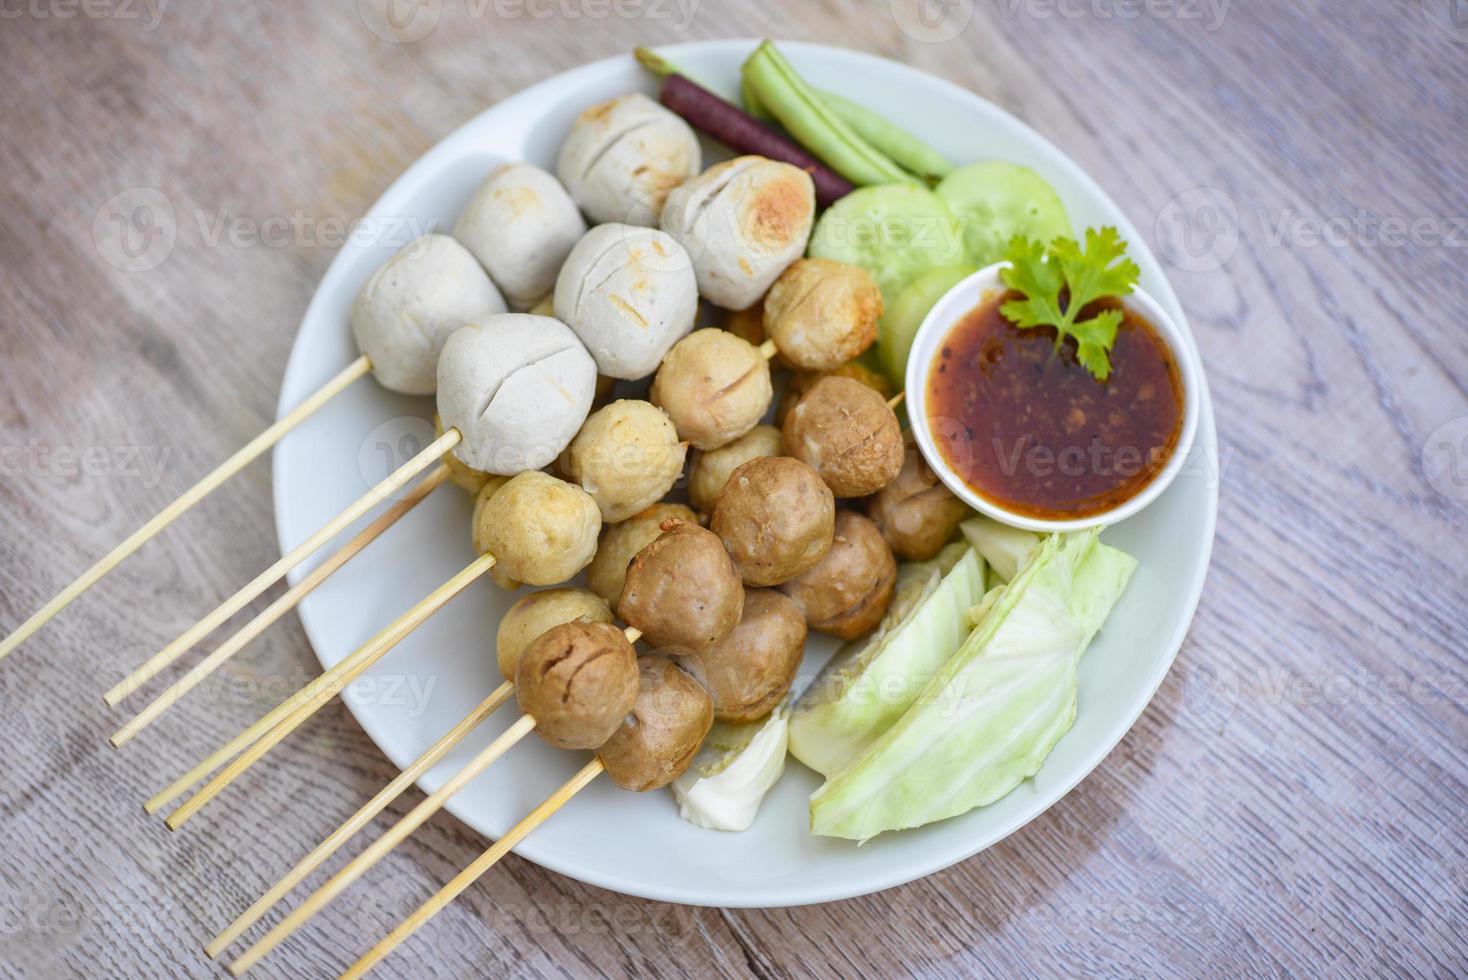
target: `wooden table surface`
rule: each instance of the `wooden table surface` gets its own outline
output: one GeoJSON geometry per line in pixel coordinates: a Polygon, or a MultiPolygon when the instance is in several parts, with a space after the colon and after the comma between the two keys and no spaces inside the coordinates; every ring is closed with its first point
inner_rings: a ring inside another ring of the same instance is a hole
{"type": "MultiPolygon", "coordinates": [[[[380,976],[891,973],[1462,974],[1468,967],[1465,669],[1468,518],[1468,21],[1445,0],[1284,4],[1258,0],[953,0],[922,13],[916,3],[537,0],[401,0],[406,44],[379,38],[385,0],[323,4],[31,0],[0,6],[0,625],[3,633],[270,419],[297,322],[335,251],[332,239],[414,159],[482,107],[561,70],[647,42],[758,34],[871,50],[958,82],[1020,115],[1098,177],[1165,259],[1205,355],[1222,444],[1222,503],[1211,572],[1191,636],[1155,700],[1122,744],[1069,797],[1000,845],[941,874],[874,896],[816,907],[752,912],[673,907],[601,892],[512,857],[382,967],[380,976]],[[109,215],[151,206],[126,240],[109,215]]],[[[233,695],[186,701],[120,754],[104,738],[124,716],[99,705],[102,689],[276,557],[268,464],[262,461],[191,513],[0,666],[0,976],[210,976],[199,946],[395,772],[337,704],[188,831],[172,837],[137,804],[284,693],[259,679],[304,680],[316,666],[298,623],[289,617],[240,659],[233,695]]],[[[485,845],[455,819],[440,814],[359,888],[266,961],[261,976],[334,973],[485,845]]]]}

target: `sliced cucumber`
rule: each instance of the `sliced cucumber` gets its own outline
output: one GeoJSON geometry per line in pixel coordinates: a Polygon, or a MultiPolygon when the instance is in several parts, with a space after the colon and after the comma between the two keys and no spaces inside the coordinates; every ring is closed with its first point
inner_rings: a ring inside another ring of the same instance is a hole
{"type": "Polygon", "coordinates": [[[941,198],[933,192],[914,183],[892,183],[861,188],[835,202],[820,218],[809,243],[808,255],[861,266],[873,276],[881,290],[885,305],[891,305],[905,284],[928,269],[960,263],[966,259],[957,219],[941,198]]]}
{"type": "Polygon", "coordinates": [[[896,299],[885,311],[879,321],[876,350],[883,369],[899,390],[905,385],[905,367],[913,340],[924,318],[941,297],[955,284],[978,269],[976,265],[961,263],[930,269],[918,275],[899,291],[896,299]]]}
{"type": "Polygon", "coordinates": [[[1052,187],[1034,171],[1026,167],[1003,161],[993,160],[970,164],[954,170],[938,184],[936,190],[961,222],[963,243],[971,258],[981,267],[1002,259],[1008,240],[1018,233],[1047,244],[1058,236],[1072,235],[1070,222],[1062,202],[1052,187]]]}

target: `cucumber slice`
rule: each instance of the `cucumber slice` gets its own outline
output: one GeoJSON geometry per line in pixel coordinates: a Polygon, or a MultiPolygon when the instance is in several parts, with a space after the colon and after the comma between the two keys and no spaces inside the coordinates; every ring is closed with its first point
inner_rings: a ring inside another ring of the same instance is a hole
{"type": "Polygon", "coordinates": [[[961,223],[963,243],[971,258],[981,267],[1002,260],[1008,240],[1018,233],[1047,244],[1056,237],[1072,235],[1071,225],[1063,204],[1053,188],[1034,171],[1026,167],[1004,161],[992,160],[967,165],[954,170],[937,185],[936,192],[949,206],[961,223]]]}
{"type": "Polygon", "coordinates": [[[876,350],[883,369],[899,390],[905,386],[905,367],[914,337],[924,318],[941,297],[955,284],[977,270],[978,266],[962,263],[929,269],[910,281],[898,294],[879,320],[876,350]]]}
{"type": "Polygon", "coordinates": [[[873,276],[881,290],[885,305],[890,306],[906,283],[928,269],[966,261],[959,225],[952,211],[937,194],[914,183],[892,183],[860,188],[840,199],[825,211],[811,236],[808,255],[861,266],[873,276]]]}

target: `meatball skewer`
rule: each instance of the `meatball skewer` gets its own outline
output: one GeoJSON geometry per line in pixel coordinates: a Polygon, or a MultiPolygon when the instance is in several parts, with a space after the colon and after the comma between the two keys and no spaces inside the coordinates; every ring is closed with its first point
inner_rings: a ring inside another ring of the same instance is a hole
{"type": "Polygon", "coordinates": [[[459,458],[476,469],[504,472],[507,463],[522,469],[493,495],[492,533],[485,536],[479,557],[352,654],[278,706],[151,801],[150,809],[163,806],[222,763],[229,764],[167,819],[168,827],[176,829],[345,685],[368,668],[455,595],[500,561],[506,574],[515,579],[543,585],[568,578],[591,560],[601,519],[595,503],[585,491],[535,470],[562,450],[585,418],[596,373],[590,357],[566,326],[549,317],[507,314],[463,327],[450,338],[441,360],[439,409],[450,429],[387,481],[426,465],[446,450],[460,446],[459,458]],[[551,390],[538,396],[540,405],[555,405],[561,416],[541,410],[522,420],[515,404],[506,408],[509,418],[497,418],[495,406],[506,389],[521,398],[537,399],[537,388],[551,390]],[[576,393],[576,401],[567,405],[567,392],[576,393]]]}
{"type": "MultiPolygon", "coordinates": [[[[639,664],[633,645],[641,636],[639,630],[580,620],[555,627],[535,639],[525,653],[518,686],[507,680],[490,698],[506,699],[511,688],[528,689],[538,711],[530,711],[525,693],[521,694],[522,715],[448,779],[312,893],[303,902],[227,967],[231,975],[240,976],[357,880],[444,806],[446,802],[530,733],[539,730],[550,742],[561,747],[594,748],[606,742],[636,704],[639,687],[639,664]],[[558,704],[561,697],[571,695],[570,711],[558,704]]],[[[366,820],[355,816],[328,840],[339,844],[366,820]]],[[[465,725],[478,709],[453,730],[467,736],[465,725]]],[[[280,884],[305,876],[293,871],[280,884]]],[[[210,947],[227,940],[228,931],[210,947]]]]}
{"type": "Polygon", "coordinates": [[[507,308],[498,289],[469,251],[449,236],[431,234],[414,241],[393,256],[362,286],[352,309],[352,326],[360,352],[358,358],[192,486],[88,569],[0,641],[0,660],[8,655],[128,557],[363,376],[373,374],[385,388],[407,394],[432,394],[434,390],[433,365],[448,334],[470,317],[500,313],[507,308]]]}
{"type": "MultiPolygon", "coordinates": [[[[460,739],[515,689],[524,715],[444,785],[317,891],[229,968],[238,976],[341,892],[517,741],[534,729],[556,748],[599,748],[619,787],[642,790],[668,784],[687,768],[719,710],[719,698],[664,658],[637,658],[632,646],[643,632],[633,626],[619,634],[604,603],[589,593],[572,589],[532,594],[515,605],[500,626],[498,660],[507,681],[444,738],[460,739]],[[697,702],[692,731],[622,724],[628,713],[660,712],[669,690],[684,703],[697,702]],[[646,706],[638,692],[650,685],[659,692],[656,705],[646,706]],[[554,622],[524,644],[521,633],[554,622]],[[682,751],[668,751],[670,737],[682,751]]],[[[655,630],[666,631],[678,610],[688,605],[679,583],[702,578],[693,589],[719,607],[742,604],[743,590],[715,536],[691,523],[667,520],[660,547],[649,546],[629,570],[628,601],[620,604],[655,630]],[[668,588],[656,588],[655,579],[667,580],[668,588]]],[[[263,914],[449,749],[442,739],[297,866],[207,947],[215,956],[263,914]]],[[[792,614],[798,629],[775,630],[798,653],[805,635],[798,613],[792,614]]],[[[739,624],[745,642],[758,641],[759,624],[739,624]]],[[[716,643],[735,627],[714,625],[716,643]]]]}
{"type": "Polygon", "coordinates": [[[341,975],[345,978],[359,978],[500,861],[514,847],[605,771],[620,788],[641,792],[666,786],[687,770],[710,728],[713,717],[706,692],[674,665],[660,657],[639,657],[640,679],[637,703],[617,733],[597,750],[595,757],[395,928],[341,975]]]}

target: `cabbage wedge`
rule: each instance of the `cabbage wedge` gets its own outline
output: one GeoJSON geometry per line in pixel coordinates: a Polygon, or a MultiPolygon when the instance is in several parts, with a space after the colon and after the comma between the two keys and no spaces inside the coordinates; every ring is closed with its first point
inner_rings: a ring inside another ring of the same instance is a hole
{"type": "Polygon", "coordinates": [[[689,769],[670,785],[682,818],[702,828],[741,833],[752,825],[764,798],[783,773],[787,752],[789,722],[793,698],[787,697],[768,717],[749,723],[718,722],[714,725],[689,769]]]}
{"type": "Polygon", "coordinates": [[[797,759],[826,777],[844,768],[902,716],[970,632],[966,612],[983,599],[986,567],[976,551],[961,543],[947,545],[933,561],[906,563],[899,570],[895,598],[878,629],[868,639],[842,647],[804,692],[791,715],[790,749],[797,759]]]}
{"type": "Polygon", "coordinates": [[[1042,540],[1043,536],[1035,532],[1009,526],[982,515],[977,515],[960,523],[960,528],[965,540],[983,556],[992,571],[1002,583],[1012,579],[1034,549],[1042,540]]]}
{"type": "Polygon", "coordinates": [[[1134,558],[1098,542],[1098,530],[1073,534],[1048,536],[1018,567],[1015,577],[992,598],[983,619],[900,719],[845,768],[831,776],[811,797],[811,827],[819,835],[865,840],[883,832],[921,826],[996,801],[1034,773],[1075,719],[1078,659],[1124,589],[1135,566],[1134,558]]]}

